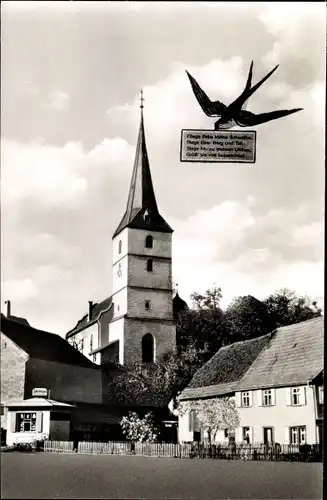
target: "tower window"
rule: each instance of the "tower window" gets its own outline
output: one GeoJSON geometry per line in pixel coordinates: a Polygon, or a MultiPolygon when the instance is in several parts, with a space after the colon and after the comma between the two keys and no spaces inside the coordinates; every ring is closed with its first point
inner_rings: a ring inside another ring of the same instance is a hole
{"type": "Polygon", "coordinates": [[[118,253],[121,254],[122,250],[122,242],[120,239],[119,242],[118,253]]]}
{"type": "Polygon", "coordinates": [[[151,301],[149,300],[145,300],[145,308],[146,310],[150,310],[151,308],[151,301]]]}
{"type": "Polygon", "coordinates": [[[90,340],[90,352],[92,352],[93,348],[93,336],[91,333],[90,340]]]}
{"type": "Polygon", "coordinates": [[[148,259],[147,262],[147,270],[148,272],[152,272],[153,270],[153,263],[152,259],[148,259]]]}
{"type": "Polygon", "coordinates": [[[146,238],[145,243],[145,247],[148,248],[153,248],[153,237],[150,235],[149,234],[146,238]]]}
{"type": "Polygon", "coordinates": [[[145,222],[145,223],[149,223],[150,221],[150,216],[148,212],[148,210],[146,210],[143,217],[145,222]]]}
{"type": "Polygon", "coordinates": [[[153,363],[155,360],[155,343],[153,335],[149,333],[147,333],[142,339],[142,362],[145,363],[153,363]]]}

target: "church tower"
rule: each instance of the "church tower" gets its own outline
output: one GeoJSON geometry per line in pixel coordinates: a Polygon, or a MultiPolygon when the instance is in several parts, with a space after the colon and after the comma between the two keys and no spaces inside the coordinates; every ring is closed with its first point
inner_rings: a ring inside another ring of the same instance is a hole
{"type": "Polygon", "coordinates": [[[124,364],[144,362],[160,362],[165,354],[174,350],[176,343],[176,331],[173,315],[172,264],[172,229],[160,214],[157,205],[151,175],[145,139],[143,112],[143,98],[141,98],[141,119],[134,164],[127,202],[126,210],[113,236],[113,283],[112,288],[113,316],[109,326],[109,342],[119,341],[119,363],[124,364]]]}

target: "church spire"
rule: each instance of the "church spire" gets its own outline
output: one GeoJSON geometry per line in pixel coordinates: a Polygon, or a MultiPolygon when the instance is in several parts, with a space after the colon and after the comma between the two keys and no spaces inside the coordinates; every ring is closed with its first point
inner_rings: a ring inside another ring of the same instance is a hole
{"type": "Polygon", "coordinates": [[[120,223],[113,236],[114,237],[126,227],[149,230],[149,231],[174,232],[171,228],[159,213],[154,192],[147,151],[145,137],[143,113],[144,104],[143,91],[141,91],[140,101],[141,115],[141,119],[135,157],[133,171],[129,191],[126,209],[125,213],[120,223]]]}

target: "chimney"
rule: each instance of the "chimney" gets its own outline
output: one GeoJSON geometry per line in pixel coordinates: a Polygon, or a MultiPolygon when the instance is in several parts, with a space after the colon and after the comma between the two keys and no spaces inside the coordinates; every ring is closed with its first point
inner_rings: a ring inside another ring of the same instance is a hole
{"type": "Polygon", "coordinates": [[[10,300],[8,300],[4,302],[6,303],[4,304],[7,304],[7,317],[9,318],[11,315],[11,304],[10,300]]]}
{"type": "Polygon", "coordinates": [[[92,313],[93,301],[88,301],[89,305],[89,309],[88,318],[89,322],[92,318],[92,313]]]}

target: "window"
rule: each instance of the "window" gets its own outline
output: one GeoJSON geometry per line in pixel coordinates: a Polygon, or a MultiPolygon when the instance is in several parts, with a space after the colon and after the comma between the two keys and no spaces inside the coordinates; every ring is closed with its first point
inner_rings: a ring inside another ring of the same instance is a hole
{"type": "Polygon", "coordinates": [[[148,259],[147,262],[147,270],[148,272],[152,272],[153,270],[153,263],[152,259],[148,259]]]}
{"type": "Polygon", "coordinates": [[[189,432],[192,432],[197,433],[201,432],[201,424],[199,419],[195,410],[191,410],[188,415],[189,421],[189,432]]]}
{"type": "Polygon", "coordinates": [[[250,405],[250,395],[249,391],[245,392],[242,392],[241,395],[241,401],[242,407],[249,407],[250,405]]]}
{"type": "Polygon", "coordinates": [[[80,352],[83,352],[84,348],[84,340],[83,338],[78,342],[78,346],[77,347],[80,352]]]}
{"type": "Polygon", "coordinates": [[[120,239],[119,242],[118,253],[121,254],[122,250],[122,242],[120,239]]]}
{"type": "Polygon", "coordinates": [[[149,223],[150,221],[150,216],[148,212],[148,210],[145,210],[143,217],[145,222],[145,223],[149,223]]]}
{"type": "Polygon", "coordinates": [[[321,386],[319,387],[318,388],[318,403],[320,404],[324,404],[324,388],[325,387],[321,386]]]}
{"type": "Polygon", "coordinates": [[[95,353],[93,356],[93,362],[96,363],[97,357],[97,356],[95,353]]]}
{"type": "Polygon", "coordinates": [[[267,390],[264,390],[263,393],[263,406],[271,406],[272,404],[272,393],[271,389],[267,390]]]}
{"type": "Polygon", "coordinates": [[[4,408],[5,407],[1,406],[1,415],[4,415],[4,408]]]}
{"type": "Polygon", "coordinates": [[[291,393],[291,401],[292,405],[300,405],[300,388],[292,388],[291,393]]]}
{"type": "Polygon", "coordinates": [[[243,441],[247,441],[245,442],[250,443],[250,428],[248,427],[242,427],[242,437],[243,441]]]}
{"type": "Polygon", "coordinates": [[[145,243],[145,247],[148,248],[153,248],[153,237],[150,235],[149,234],[146,238],[145,243]]]}
{"type": "Polygon", "coordinates": [[[290,443],[293,444],[299,445],[306,444],[306,429],[305,425],[300,427],[291,427],[290,430],[290,443]]]}
{"type": "Polygon", "coordinates": [[[21,413],[17,414],[17,432],[31,432],[36,431],[36,413],[21,413]]]}
{"type": "Polygon", "coordinates": [[[93,348],[93,336],[91,333],[90,340],[90,352],[92,352],[93,348]]]}
{"type": "Polygon", "coordinates": [[[229,435],[228,430],[229,429],[224,429],[224,437],[227,438],[228,438],[229,435]]]}
{"type": "Polygon", "coordinates": [[[151,308],[151,301],[149,300],[145,300],[145,308],[146,310],[150,310],[151,308]]]}
{"type": "Polygon", "coordinates": [[[142,362],[145,363],[153,363],[155,360],[155,354],[154,337],[149,333],[142,338],[142,362]]]}

